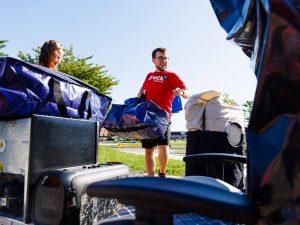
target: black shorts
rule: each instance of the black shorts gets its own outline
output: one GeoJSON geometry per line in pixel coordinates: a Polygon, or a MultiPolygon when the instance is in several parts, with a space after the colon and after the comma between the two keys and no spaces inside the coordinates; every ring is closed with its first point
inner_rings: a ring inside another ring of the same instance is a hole
{"type": "Polygon", "coordinates": [[[165,134],[165,137],[163,138],[154,139],[146,140],[141,140],[142,146],[142,148],[152,148],[157,146],[158,145],[168,145],[170,144],[171,130],[171,126],[170,124],[165,134]]]}

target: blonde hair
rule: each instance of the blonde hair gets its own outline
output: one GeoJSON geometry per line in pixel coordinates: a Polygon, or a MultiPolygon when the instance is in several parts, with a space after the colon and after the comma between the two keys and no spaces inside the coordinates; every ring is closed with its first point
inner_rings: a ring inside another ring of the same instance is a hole
{"type": "Polygon", "coordinates": [[[55,40],[49,40],[44,43],[41,49],[40,55],[39,58],[39,64],[40,64],[46,67],[49,67],[50,59],[52,55],[56,50],[63,49],[63,45],[59,42],[55,40]]]}

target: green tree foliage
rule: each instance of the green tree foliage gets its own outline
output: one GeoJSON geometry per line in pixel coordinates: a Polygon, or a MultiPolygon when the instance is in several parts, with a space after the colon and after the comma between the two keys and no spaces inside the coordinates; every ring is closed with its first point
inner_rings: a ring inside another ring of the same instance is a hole
{"type": "MultiPolygon", "coordinates": [[[[250,119],[250,115],[252,110],[253,101],[247,101],[243,103],[242,106],[244,121],[244,126],[247,127],[250,119]]],[[[224,93],[222,96],[223,103],[230,105],[234,105],[237,104],[234,99],[231,99],[227,93],[224,93]]]]}
{"type": "MultiPolygon", "coordinates": [[[[247,129],[249,122],[251,113],[253,106],[253,101],[247,101],[242,104],[244,117],[244,125],[247,129]]],[[[245,150],[245,155],[247,151],[247,142],[246,139],[243,145],[243,149],[245,150]]]]}
{"type": "Polygon", "coordinates": [[[243,108],[244,118],[245,123],[245,127],[247,127],[249,122],[252,109],[253,105],[253,101],[246,101],[246,102],[242,104],[243,108]]]}
{"type": "Polygon", "coordinates": [[[6,43],[9,41],[7,40],[0,40],[0,57],[2,57],[9,56],[3,52],[2,51],[1,49],[5,48],[6,46],[5,42],[6,43]]]}
{"type": "Polygon", "coordinates": [[[32,48],[33,52],[34,50],[34,55],[32,56],[29,54],[28,53],[24,53],[21,51],[18,52],[18,56],[22,61],[33,64],[38,64],[38,60],[40,52],[41,47],[36,47],[38,48],[32,48]]]}
{"type": "Polygon", "coordinates": [[[224,104],[233,105],[231,104],[236,105],[237,104],[235,100],[230,98],[229,95],[230,94],[224,93],[222,96],[222,100],[224,104]]]}
{"type": "MultiPolygon", "coordinates": [[[[118,84],[118,82],[115,78],[108,74],[108,70],[105,70],[105,66],[92,63],[90,61],[94,56],[84,57],[74,56],[73,46],[69,46],[71,47],[65,49],[64,57],[62,62],[58,68],[59,71],[73,76],[78,78],[92,85],[98,89],[98,91],[104,94],[111,94],[112,87],[118,84]]],[[[27,53],[19,52],[18,57],[22,60],[29,63],[36,64],[38,63],[38,58],[40,53],[41,47],[37,47],[32,49],[34,52],[34,56],[27,53]]]]}
{"type": "Polygon", "coordinates": [[[104,69],[106,67],[88,62],[94,57],[92,56],[86,57],[82,57],[74,56],[73,47],[71,46],[70,48],[65,50],[64,61],[60,65],[59,70],[65,73],[69,74],[82,80],[98,88],[100,92],[106,94],[110,94],[112,87],[118,84],[118,81],[110,75],[108,75],[108,71],[104,69]]]}

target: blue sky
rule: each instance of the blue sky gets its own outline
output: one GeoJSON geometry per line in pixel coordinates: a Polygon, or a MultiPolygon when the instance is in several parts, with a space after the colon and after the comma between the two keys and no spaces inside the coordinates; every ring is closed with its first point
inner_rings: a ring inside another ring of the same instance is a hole
{"type": "MultiPolygon", "coordinates": [[[[75,55],[86,56],[94,55],[93,62],[101,65],[105,65],[108,72],[119,80],[119,85],[114,88],[112,95],[114,103],[121,103],[127,98],[135,96],[147,73],[155,69],[151,61],[151,51],[160,46],[168,48],[170,60],[168,70],[179,73],[193,94],[209,90],[215,90],[227,93],[240,104],[248,100],[253,100],[256,84],[256,79],[250,66],[250,61],[235,44],[226,40],[226,34],[220,26],[208,0],[91,0],[43,0],[28,0],[24,1],[12,0],[1,2],[1,12],[0,16],[1,24],[0,40],[9,40],[4,51],[12,57],[16,57],[19,50],[32,54],[31,48],[42,45],[45,40],[54,39],[59,40],[65,46],[74,45],[75,55]]],[[[184,111],[173,116],[172,130],[177,131],[185,129],[184,111]]]]}

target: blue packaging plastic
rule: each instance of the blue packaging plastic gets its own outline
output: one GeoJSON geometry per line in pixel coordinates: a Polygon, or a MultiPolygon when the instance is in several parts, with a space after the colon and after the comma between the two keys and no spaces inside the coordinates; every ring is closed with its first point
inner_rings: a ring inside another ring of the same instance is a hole
{"type": "Polygon", "coordinates": [[[31,116],[33,114],[45,115],[62,117],[86,119],[99,122],[100,126],[103,121],[109,106],[111,102],[111,98],[98,92],[96,88],[74,77],[36,65],[32,65],[10,57],[0,58],[0,119],[11,119],[31,116]]]}
{"type": "Polygon", "coordinates": [[[107,115],[103,123],[103,127],[112,132],[118,136],[125,139],[153,139],[163,137],[166,132],[169,125],[169,114],[153,102],[149,100],[145,101],[137,98],[133,98],[126,100],[126,104],[113,104],[111,109],[107,115]]]}

